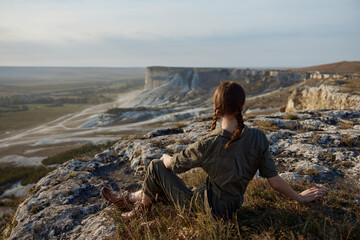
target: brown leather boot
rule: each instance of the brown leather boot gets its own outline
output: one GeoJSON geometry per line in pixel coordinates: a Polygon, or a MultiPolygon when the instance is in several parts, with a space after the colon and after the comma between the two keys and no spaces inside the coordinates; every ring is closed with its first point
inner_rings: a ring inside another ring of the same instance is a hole
{"type": "Polygon", "coordinates": [[[121,216],[122,219],[127,220],[131,220],[136,218],[137,217],[143,217],[147,214],[149,209],[150,209],[151,205],[152,204],[150,204],[146,206],[140,202],[136,202],[134,205],[134,207],[131,211],[122,213],[121,216]]]}
{"type": "Polygon", "coordinates": [[[110,189],[106,187],[104,187],[101,191],[102,196],[108,201],[112,203],[118,208],[120,209],[130,205],[132,203],[129,198],[130,198],[130,193],[127,191],[120,193],[113,191],[110,189]]]}

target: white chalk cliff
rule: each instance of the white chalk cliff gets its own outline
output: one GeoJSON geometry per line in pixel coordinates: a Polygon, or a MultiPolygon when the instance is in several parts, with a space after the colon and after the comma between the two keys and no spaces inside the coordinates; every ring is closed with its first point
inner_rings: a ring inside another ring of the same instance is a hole
{"type": "Polygon", "coordinates": [[[339,88],[331,86],[325,85],[321,85],[320,87],[316,87],[300,89],[295,89],[289,98],[285,111],[288,112],[299,110],[307,110],[330,109],[351,109],[360,107],[360,96],[356,95],[352,95],[347,93],[341,93],[339,88]]]}
{"type": "Polygon", "coordinates": [[[260,93],[266,91],[270,91],[282,87],[286,87],[302,81],[310,77],[309,73],[303,73],[271,70],[242,69],[230,68],[186,68],[164,67],[148,67],[146,71],[145,90],[138,96],[124,104],[124,107],[155,106],[172,106],[186,104],[199,104],[211,98],[214,89],[221,81],[228,80],[232,80],[240,82],[251,95],[260,93]]]}

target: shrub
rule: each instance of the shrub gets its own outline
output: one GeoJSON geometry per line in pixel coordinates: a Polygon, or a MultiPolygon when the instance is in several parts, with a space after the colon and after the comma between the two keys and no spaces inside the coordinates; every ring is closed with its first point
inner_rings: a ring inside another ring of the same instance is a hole
{"type": "Polygon", "coordinates": [[[255,122],[258,126],[259,129],[265,132],[271,131],[275,131],[279,129],[278,128],[276,124],[272,121],[270,120],[266,120],[264,121],[257,121],[255,122]]]}
{"type": "Polygon", "coordinates": [[[177,139],[175,142],[175,143],[180,144],[187,145],[195,142],[195,141],[189,138],[183,138],[181,139],[177,139]]]}
{"type": "Polygon", "coordinates": [[[77,174],[71,173],[69,175],[68,173],[66,177],[69,179],[71,179],[77,177],[77,174]]]}
{"type": "Polygon", "coordinates": [[[213,117],[211,116],[207,117],[201,117],[197,118],[197,121],[200,122],[209,121],[213,119],[213,117]]]}
{"type": "Polygon", "coordinates": [[[285,112],[286,108],[286,106],[283,106],[279,108],[278,111],[281,112],[285,112]]]}
{"type": "Polygon", "coordinates": [[[339,125],[340,128],[343,129],[348,129],[353,128],[353,124],[349,122],[340,122],[339,125]]]}
{"type": "Polygon", "coordinates": [[[153,140],[150,144],[151,147],[163,148],[164,146],[164,145],[161,141],[155,140],[153,140]]]}
{"type": "Polygon", "coordinates": [[[44,209],[44,207],[42,206],[33,206],[30,210],[29,212],[34,214],[35,213],[36,213],[44,209]]]}
{"type": "Polygon", "coordinates": [[[333,163],[336,159],[335,153],[334,155],[332,152],[328,152],[325,157],[326,162],[333,163]]]}
{"type": "Polygon", "coordinates": [[[180,129],[187,126],[187,124],[185,123],[178,122],[175,127],[175,128],[180,129]]]}
{"type": "Polygon", "coordinates": [[[343,136],[343,138],[342,136],[340,140],[345,146],[352,147],[354,144],[353,139],[351,137],[347,137],[343,136]]]}
{"type": "Polygon", "coordinates": [[[43,177],[49,172],[55,169],[53,168],[47,168],[43,166],[38,166],[40,167],[10,167],[0,168],[0,185],[8,184],[12,184],[18,182],[20,180],[22,185],[26,185],[30,183],[35,183],[43,177]]]}
{"type": "Polygon", "coordinates": [[[57,164],[61,164],[67,161],[75,158],[79,158],[93,154],[97,153],[112,146],[115,142],[106,142],[108,143],[96,145],[92,144],[87,144],[80,147],[63,152],[54,155],[47,158],[42,161],[42,163],[46,165],[57,164]]]}
{"type": "Polygon", "coordinates": [[[139,149],[134,153],[134,157],[136,157],[136,158],[140,156],[141,156],[142,152],[142,151],[143,150],[139,149]]]}
{"type": "Polygon", "coordinates": [[[313,168],[305,168],[300,170],[299,169],[298,173],[304,175],[314,176],[320,173],[315,169],[313,168]]]}
{"type": "Polygon", "coordinates": [[[285,114],[283,117],[283,119],[292,120],[298,120],[299,118],[297,115],[288,113],[289,114],[285,114]]]}

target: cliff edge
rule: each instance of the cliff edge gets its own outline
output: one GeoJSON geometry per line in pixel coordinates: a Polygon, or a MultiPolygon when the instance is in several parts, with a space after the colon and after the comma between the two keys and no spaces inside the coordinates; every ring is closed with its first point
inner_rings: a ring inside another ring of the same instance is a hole
{"type": "Polygon", "coordinates": [[[321,85],[320,87],[306,88],[295,89],[290,96],[285,111],[288,112],[299,110],[308,110],[331,109],[347,109],[360,108],[360,96],[346,93],[342,93],[340,88],[332,86],[326,85],[321,85]]]}
{"type": "MultiPolygon", "coordinates": [[[[26,200],[19,206],[14,216],[11,227],[4,234],[10,239],[107,239],[116,235],[116,225],[111,217],[116,210],[101,198],[100,189],[104,186],[110,186],[115,190],[135,190],[140,188],[144,172],[149,162],[153,159],[160,158],[163,153],[174,154],[185,148],[199,137],[208,133],[212,121],[200,121],[196,119],[189,119],[182,127],[174,129],[159,129],[142,136],[121,140],[109,149],[88,159],[73,159],[60,166],[37,183],[26,200]]],[[[280,175],[289,181],[310,181],[321,184],[331,184],[339,179],[345,179],[356,184],[360,179],[360,110],[322,110],[320,111],[305,111],[297,112],[291,116],[285,113],[278,113],[271,115],[261,115],[244,122],[250,127],[256,127],[264,130],[271,144],[270,149],[272,153],[280,175]]]]}
{"type": "Polygon", "coordinates": [[[125,104],[124,107],[147,107],[154,106],[161,107],[165,106],[170,107],[186,104],[192,105],[197,104],[202,104],[211,98],[214,89],[221,81],[228,80],[238,81],[245,89],[249,95],[253,95],[274,90],[283,87],[287,87],[300,82],[310,77],[310,74],[297,72],[274,70],[241,69],[233,68],[191,68],[161,67],[155,66],[146,68],[145,90],[138,96],[125,104]]]}

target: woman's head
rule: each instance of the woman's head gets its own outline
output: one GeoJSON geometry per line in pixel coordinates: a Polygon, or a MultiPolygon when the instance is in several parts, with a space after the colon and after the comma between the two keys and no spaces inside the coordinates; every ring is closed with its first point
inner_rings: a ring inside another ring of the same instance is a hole
{"type": "Polygon", "coordinates": [[[214,112],[213,123],[211,129],[213,131],[216,127],[216,123],[219,118],[229,115],[233,115],[237,120],[238,124],[238,128],[233,133],[231,140],[226,144],[225,149],[229,146],[232,141],[238,137],[244,127],[242,112],[245,102],[246,95],[244,89],[237,83],[231,81],[227,81],[221,83],[217,88],[214,94],[214,112]]]}
{"type": "Polygon", "coordinates": [[[227,81],[221,83],[217,88],[214,94],[214,111],[217,115],[217,117],[222,117],[228,115],[234,115],[242,111],[245,101],[246,96],[244,90],[241,85],[231,81],[227,81]]]}

